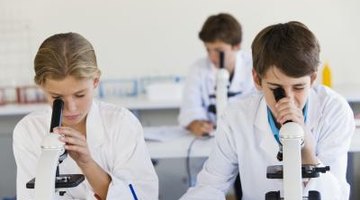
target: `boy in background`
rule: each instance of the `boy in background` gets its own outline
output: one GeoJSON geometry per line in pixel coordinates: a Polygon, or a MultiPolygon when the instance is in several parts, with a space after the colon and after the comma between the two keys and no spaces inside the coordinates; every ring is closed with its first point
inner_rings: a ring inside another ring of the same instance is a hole
{"type": "MultiPolygon", "coordinates": [[[[214,131],[217,117],[216,108],[216,74],[220,66],[220,52],[224,52],[224,66],[230,75],[228,91],[228,101],[233,101],[254,91],[254,84],[251,77],[252,62],[250,53],[245,51],[241,50],[242,34],[242,28],[239,22],[232,16],[226,13],[219,13],[219,14],[208,17],[199,33],[199,37],[204,44],[207,52],[207,57],[202,58],[195,62],[191,69],[186,79],[186,83],[184,88],[183,101],[180,109],[180,113],[178,119],[181,126],[185,128],[198,137],[206,135],[214,131]]],[[[235,185],[236,196],[241,200],[241,187],[240,180],[237,178],[235,185]]]]}
{"type": "Polygon", "coordinates": [[[241,50],[242,30],[240,23],[231,15],[224,13],[219,14],[210,16],[205,22],[198,36],[203,42],[207,52],[208,56],[198,60],[191,68],[186,80],[183,97],[183,101],[180,109],[180,113],[178,119],[180,125],[184,127],[197,136],[202,136],[212,132],[216,123],[216,98],[215,94],[216,90],[216,73],[220,65],[220,52],[224,52],[224,67],[229,71],[230,77],[230,85],[228,89],[228,98],[230,102],[239,97],[249,93],[255,88],[251,76],[252,62],[250,53],[241,50]]]}

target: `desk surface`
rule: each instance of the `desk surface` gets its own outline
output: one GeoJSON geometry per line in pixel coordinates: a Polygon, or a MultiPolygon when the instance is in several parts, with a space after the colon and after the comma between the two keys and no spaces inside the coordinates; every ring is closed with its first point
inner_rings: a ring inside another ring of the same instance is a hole
{"type": "Polygon", "coordinates": [[[119,98],[100,99],[100,100],[122,106],[127,108],[131,110],[143,110],[162,109],[177,109],[179,108],[181,103],[180,100],[150,100],[145,96],[141,96],[139,97],[119,98]]]}
{"type": "MultiPolygon", "coordinates": [[[[152,158],[179,158],[188,156],[188,150],[192,142],[194,142],[192,146],[191,145],[190,157],[206,157],[210,154],[214,141],[214,137],[197,138],[185,130],[184,129],[180,135],[177,129],[176,133],[173,132],[174,128],[170,126],[167,134],[177,134],[176,137],[169,137],[172,138],[167,140],[161,141],[147,140],[147,135],[149,128],[144,127],[144,134],[149,151],[152,158]]],[[[158,128],[159,132],[163,132],[165,128],[158,128]]],[[[152,127],[151,134],[157,131],[152,127]]]]}
{"type": "MultiPolygon", "coordinates": [[[[184,130],[183,135],[179,135],[175,138],[170,139],[166,141],[161,142],[153,141],[146,141],[151,157],[156,159],[159,158],[176,158],[187,157],[189,147],[191,143],[195,138],[193,135],[184,130]]],[[[190,154],[190,157],[206,157],[210,154],[212,147],[214,144],[214,137],[199,138],[195,141],[192,146],[190,154]]],[[[360,152],[360,128],[357,128],[353,136],[349,152],[360,152]]],[[[147,132],[149,129],[145,127],[144,131],[145,139],[147,136],[147,132]]],[[[173,134],[170,127],[168,134],[173,134]]],[[[163,131],[163,127],[162,129],[158,131],[163,131]]],[[[155,130],[151,130],[152,132],[155,130]]]]}
{"type": "MultiPolygon", "coordinates": [[[[131,110],[145,110],[174,109],[178,109],[181,103],[180,100],[165,100],[151,101],[144,95],[137,97],[115,98],[100,99],[100,100],[122,106],[127,108],[131,110]]],[[[0,105],[0,116],[13,115],[24,115],[32,111],[42,109],[48,105],[46,104],[11,104],[7,105],[0,105]]],[[[334,90],[338,92],[346,98],[350,102],[360,102],[360,93],[356,92],[360,86],[339,85],[334,87],[334,90]]]]}
{"type": "MultiPolygon", "coordinates": [[[[148,100],[145,96],[143,96],[136,98],[122,98],[102,99],[99,100],[102,101],[111,103],[125,107],[131,110],[151,110],[172,109],[178,109],[180,105],[179,101],[164,100],[160,101],[152,101],[148,100]]],[[[14,104],[0,105],[0,116],[23,115],[27,114],[33,111],[45,109],[49,105],[44,103],[37,104],[14,104]]]]}

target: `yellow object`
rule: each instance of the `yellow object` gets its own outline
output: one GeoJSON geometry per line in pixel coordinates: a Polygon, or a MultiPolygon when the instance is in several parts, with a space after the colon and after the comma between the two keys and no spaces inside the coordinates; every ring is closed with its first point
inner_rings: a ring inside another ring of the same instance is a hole
{"type": "Polygon", "coordinates": [[[328,63],[326,62],[323,67],[322,72],[322,84],[328,86],[328,87],[332,87],[332,75],[330,67],[328,63]]]}

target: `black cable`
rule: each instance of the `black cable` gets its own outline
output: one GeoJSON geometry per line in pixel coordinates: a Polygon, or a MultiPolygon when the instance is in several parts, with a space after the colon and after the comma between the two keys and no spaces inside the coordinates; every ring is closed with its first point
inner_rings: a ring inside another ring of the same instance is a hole
{"type": "Polygon", "coordinates": [[[190,168],[191,151],[194,144],[197,140],[207,140],[213,137],[211,136],[205,136],[205,135],[201,137],[195,137],[191,142],[189,145],[188,150],[187,148],[186,164],[186,168],[188,179],[188,187],[192,187],[193,186],[192,179],[191,169],[190,168]]]}
{"type": "Polygon", "coordinates": [[[192,148],[193,145],[198,138],[196,136],[191,142],[189,145],[188,150],[187,148],[186,164],[186,168],[188,179],[188,187],[191,187],[192,185],[192,176],[190,166],[190,156],[192,148]]]}

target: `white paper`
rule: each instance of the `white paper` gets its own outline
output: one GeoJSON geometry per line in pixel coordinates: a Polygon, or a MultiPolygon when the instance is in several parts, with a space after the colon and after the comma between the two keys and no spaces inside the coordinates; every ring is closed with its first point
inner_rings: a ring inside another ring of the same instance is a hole
{"type": "Polygon", "coordinates": [[[146,141],[154,141],[163,142],[176,139],[180,137],[182,137],[188,134],[190,134],[187,130],[181,127],[177,126],[162,126],[158,127],[144,127],[144,136],[146,141]]]}

